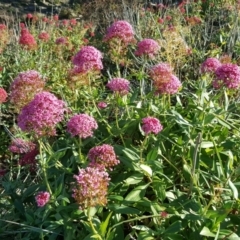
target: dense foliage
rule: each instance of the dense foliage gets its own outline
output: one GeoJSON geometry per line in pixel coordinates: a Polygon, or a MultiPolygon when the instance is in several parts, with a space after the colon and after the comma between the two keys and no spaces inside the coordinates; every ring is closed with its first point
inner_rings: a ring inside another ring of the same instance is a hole
{"type": "Polygon", "coordinates": [[[159,239],[169,240],[194,239],[240,239],[239,177],[240,173],[240,113],[239,91],[240,85],[240,29],[239,24],[240,2],[228,0],[214,1],[199,1],[183,1],[180,5],[168,6],[160,4],[152,8],[127,8],[124,19],[111,19],[108,28],[98,22],[87,22],[70,19],[59,20],[57,15],[40,18],[33,14],[27,14],[25,22],[15,22],[13,26],[0,23],[0,140],[0,236],[4,239],[85,239],[127,240],[134,239],[144,240],[159,239]]]}

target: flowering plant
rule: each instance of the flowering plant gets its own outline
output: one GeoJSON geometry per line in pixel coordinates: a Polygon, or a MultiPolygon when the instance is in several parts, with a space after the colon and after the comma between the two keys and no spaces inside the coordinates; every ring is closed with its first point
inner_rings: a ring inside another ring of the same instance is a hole
{"type": "Polygon", "coordinates": [[[41,19],[35,14],[27,13],[25,23],[0,25],[0,192],[0,238],[5,239],[34,239],[67,240],[84,239],[112,240],[199,239],[240,239],[239,195],[240,155],[239,87],[240,81],[238,31],[237,19],[239,6],[233,1],[213,1],[183,1],[174,7],[161,4],[139,9],[139,4],[128,6],[135,1],[125,1],[122,5],[123,12],[109,11],[114,1],[93,1],[96,5],[106,3],[99,14],[105,14],[107,22],[84,23],[78,19],[62,19],[62,15],[45,16],[41,19]]]}

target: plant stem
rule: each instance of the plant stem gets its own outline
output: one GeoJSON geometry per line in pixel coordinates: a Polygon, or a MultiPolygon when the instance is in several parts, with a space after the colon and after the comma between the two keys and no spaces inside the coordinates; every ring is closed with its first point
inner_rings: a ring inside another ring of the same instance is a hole
{"type": "Polygon", "coordinates": [[[97,231],[94,226],[93,222],[92,221],[92,217],[90,215],[90,209],[89,207],[87,212],[88,214],[88,220],[92,230],[95,235],[97,235],[97,236],[99,240],[104,240],[102,238],[97,231]]]}
{"type": "Polygon", "coordinates": [[[46,160],[43,156],[42,151],[43,144],[40,140],[39,142],[39,146],[40,156],[40,163],[42,168],[44,180],[49,193],[50,193],[51,197],[52,195],[52,193],[51,188],[49,184],[47,175],[46,166],[46,160]]]}

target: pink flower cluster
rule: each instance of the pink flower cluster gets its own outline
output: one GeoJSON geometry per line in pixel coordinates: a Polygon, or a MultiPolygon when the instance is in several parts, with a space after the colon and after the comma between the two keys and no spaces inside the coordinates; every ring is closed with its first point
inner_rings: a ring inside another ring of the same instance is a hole
{"type": "Polygon", "coordinates": [[[172,69],[169,64],[165,63],[161,63],[152,67],[149,72],[150,77],[153,79],[153,83],[156,90],[156,93],[167,94],[174,94],[178,92],[182,85],[180,81],[173,73],[172,69]]]}
{"type": "Polygon", "coordinates": [[[78,67],[78,71],[81,72],[85,73],[89,71],[99,71],[102,69],[103,69],[102,59],[103,57],[101,52],[94,47],[92,46],[83,46],[79,52],[73,57],[73,64],[78,67]]]}
{"type": "Polygon", "coordinates": [[[156,94],[174,94],[176,93],[181,89],[182,85],[179,79],[175,75],[171,74],[170,77],[170,79],[166,82],[162,82],[160,86],[159,84],[158,87],[156,90],[156,94]]]}
{"type": "Polygon", "coordinates": [[[8,96],[6,91],[4,90],[6,89],[0,88],[0,104],[6,101],[7,97],[8,96]]]}
{"type": "Polygon", "coordinates": [[[9,149],[12,153],[16,153],[21,154],[29,152],[33,150],[34,148],[35,150],[36,144],[33,143],[20,138],[15,138],[17,139],[13,139],[13,142],[12,140],[10,147],[9,145],[9,149]]]}
{"type": "Polygon", "coordinates": [[[129,93],[129,88],[130,82],[128,80],[121,78],[115,78],[111,79],[109,83],[107,85],[108,88],[112,91],[121,95],[121,96],[126,95],[129,93]]]}
{"type": "Polygon", "coordinates": [[[163,127],[158,119],[153,117],[145,117],[147,118],[143,118],[142,121],[143,124],[142,127],[143,130],[146,135],[151,134],[149,133],[158,134],[161,130],[162,132],[163,127]]]}
{"type": "Polygon", "coordinates": [[[37,44],[33,35],[25,28],[24,27],[21,31],[21,32],[19,40],[19,44],[23,46],[25,48],[29,50],[35,49],[37,46],[37,44]]]}
{"type": "Polygon", "coordinates": [[[107,32],[104,39],[106,41],[108,41],[112,39],[118,39],[122,41],[126,45],[134,41],[134,32],[132,27],[131,24],[126,21],[122,20],[121,20],[113,23],[107,30],[107,32]]]}
{"type": "Polygon", "coordinates": [[[7,26],[4,24],[0,24],[0,31],[7,30],[7,26]]]}
{"type": "Polygon", "coordinates": [[[67,45],[68,44],[68,40],[67,37],[60,37],[56,39],[55,42],[57,45],[67,45]]]}
{"type": "Polygon", "coordinates": [[[72,136],[79,136],[79,137],[84,139],[88,137],[92,137],[93,135],[93,131],[97,129],[98,127],[98,125],[94,118],[86,114],[77,114],[70,118],[70,119],[67,124],[67,130],[72,136]]]}
{"type": "Polygon", "coordinates": [[[19,115],[17,120],[18,124],[22,131],[30,132],[39,137],[44,136],[51,136],[56,134],[56,130],[55,128],[57,123],[58,123],[63,119],[65,110],[66,110],[65,103],[61,100],[57,99],[54,95],[48,92],[42,92],[35,95],[34,99],[22,109],[19,115]]]}
{"type": "Polygon", "coordinates": [[[105,102],[100,102],[97,104],[98,108],[103,109],[107,107],[107,103],[105,102]]]}
{"type": "Polygon", "coordinates": [[[216,69],[221,66],[221,62],[216,58],[208,58],[201,64],[200,71],[202,73],[211,73],[211,74],[215,73],[216,69]]]}
{"type": "Polygon", "coordinates": [[[215,77],[213,81],[213,87],[217,89],[221,87],[222,86],[224,86],[230,89],[235,89],[239,88],[240,84],[240,68],[238,65],[230,63],[222,64],[222,65],[216,69],[215,73],[215,77]]]}
{"type": "Polygon", "coordinates": [[[107,191],[110,179],[108,173],[103,169],[96,168],[90,167],[85,168],[87,169],[80,169],[78,175],[73,175],[76,180],[76,185],[73,189],[73,197],[80,206],[81,210],[89,207],[93,207],[99,205],[103,206],[107,204],[107,191]]]}
{"type": "Polygon", "coordinates": [[[167,81],[171,78],[172,71],[173,71],[171,67],[168,63],[158,63],[160,64],[155,65],[150,68],[149,73],[150,76],[154,81],[156,83],[160,82],[159,83],[167,81]]]}
{"type": "Polygon", "coordinates": [[[88,154],[88,158],[90,159],[90,163],[89,166],[92,167],[97,167],[102,168],[100,167],[108,168],[111,170],[112,167],[118,165],[120,162],[117,158],[113,148],[112,146],[107,144],[103,144],[103,145],[91,148],[88,154]]]}
{"type": "Polygon", "coordinates": [[[38,36],[38,38],[44,42],[47,42],[50,38],[50,37],[49,33],[42,31],[44,32],[41,32],[38,36]]]}
{"type": "Polygon", "coordinates": [[[137,49],[135,53],[136,56],[146,56],[150,58],[154,58],[155,55],[159,52],[160,48],[159,44],[154,40],[152,39],[145,39],[141,41],[137,44],[137,49]]]}
{"type": "Polygon", "coordinates": [[[10,87],[10,102],[14,104],[14,108],[18,111],[19,111],[27,104],[33,99],[34,95],[42,91],[45,85],[45,81],[43,78],[40,74],[40,73],[34,70],[31,70],[21,73],[15,78],[10,87]]]}
{"type": "Polygon", "coordinates": [[[35,197],[36,202],[38,207],[42,207],[48,203],[50,199],[50,193],[45,191],[46,192],[42,191],[38,193],[35,197]]]}

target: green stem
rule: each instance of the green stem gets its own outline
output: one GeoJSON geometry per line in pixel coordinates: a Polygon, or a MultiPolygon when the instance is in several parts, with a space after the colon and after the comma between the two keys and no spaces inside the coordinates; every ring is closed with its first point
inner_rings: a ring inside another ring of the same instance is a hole
{"type": "Polygon", "coordinates": [[[49,184],[47,175],[46,166],[46,160],[43,156],[42,150],[43,144],[40,140],[39,142],[39,146],[40,156],[40,162],[42,169],[43,173],[44,181],[48,190],[48,191],[52,197],[52,193],[51,188],[49,184]]]}
{"type": "Polygon", "coordinates": [[[97,231],[94,226],[93,222],[92,221],[92,217],[90,215],[90,208],[88,208],[87,212],[88,216],[88,220],[91,228],[94,234],[97,235],[97,236],[99,240],[104,240],[102,238],[97,231]]]}
{"type": "Polygon", "coordinates": [[[146,144],[148,139],[148,135],[146,135],[141,145],[140,152],[140,162],[143,163],[144,161],[143,156],[143,152],[146,148],[146,144]]]}

